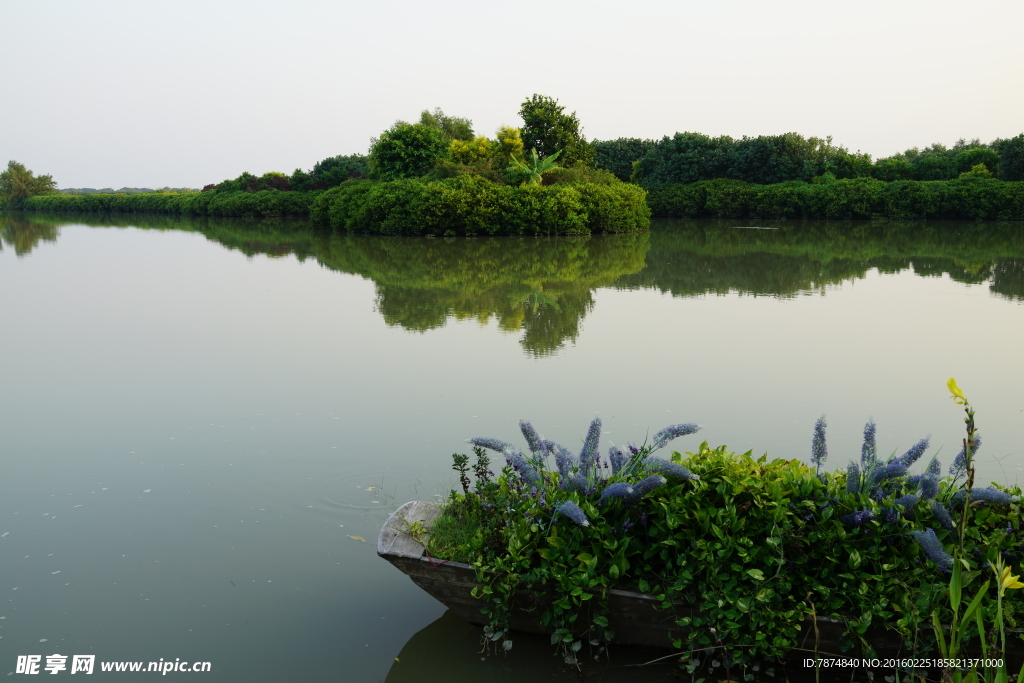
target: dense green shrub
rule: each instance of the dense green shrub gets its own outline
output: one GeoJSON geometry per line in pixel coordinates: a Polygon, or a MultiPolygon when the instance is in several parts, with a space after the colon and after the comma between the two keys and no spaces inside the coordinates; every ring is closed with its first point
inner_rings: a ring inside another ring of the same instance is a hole
{"type": "Polygon", "coordinates": [[[633,178],[649,189],[672,183],[689,183],[726,177],[730,164],[730,152],[734,142],[732,138],[725,136],[713,139],[700,133],[677,133],[672,137],[665,137],[636,162],[633,178]]]}
{"type": "Polygon", "coordinates": [[[316,224],[350,232],[374,232],[388,234],[434,234],[457,235],[514,234],[570,234],[596,232],[630,232],[647,228],[649,215],[642,188],[622,183],[566,183],[547,186],[527,185],[516,187],[491,182],[477,175],[467,174],[441,180],[410,179],[388,182],[351,182],[324,193],[314,203],[309,216],[316,224]]]}
{"type": "Polygon", "coordinates": [[[64,195],[49,195],[30,198],[24,205],[24,209],[30,211],[148,213],[160,213],[220,216],[306,216],[318,192],[287,192],[275,190],[264,190],[255,192],[236,191],[224,192],[218,191],[179,193],[159,193],[126,195],[116,194],[64,195]]]}
{"type": "Polygon", "coordinates": [[[632,175],[634,162],[640,159],[655,146],[654,140],[643,140],[635,138],[619,138],[614,140],[600,141],[596,140],[591,143],[595,153],[595,164],[598,168],[605,169],[611,172],[619,179],[623,181],[629,181],[632,175]]]}
{"type": "Polygon", "coordinates": [[[949,181],[921,181],[903,180],[888,182],[867,178],[845,179],[819,183],[795,181],[765,185],[748,184],[741,181],[720,179],[686,184],[666,184],[649,190],[648,201],[654,217],[812,218],[833,219],[914,218],[992,220],[1024,220],[1024,183],[971,177],[949,181]]]}
{"type": "Polygon", "coordinates": [[[700,133],[679,133],[652,144],[644,156],[636,162],[632,178],[649,189],[672,183],[690,183],[705,180],[728,179],[760,184],[773,184],[795,180],[808,181],[827,174],[836,178],[854,178],[871,174],[871,161],[867,154],[851,153],[844,148],[834,146],[829,138],[806,138],[794,132],[775,136],[745,137],[737,141],[725,135],[714,139],[700,133]]]}
{"type": "Polygon", "coordinates": [[[340,155],[323,159],[315,164],[310,174],[312,182],[318,187],[294,188],[297,189],[319,189],[335,187],[347,180],[352,178],[369,177],[369,165],[367,156],[360,154],[340,155]]]}
{"type": "Polygon", "coordinates": [[[438,160],[446,156],[449,149],[449,140],[440,129],[421,124],[411,124],[399,121],[372,142],[369,158],[370,176],[380,180],[392,180],[417,177],[427,174],[438,160]]]}
{"type": "Polygon", "coordinates": [[[1006,181],[1024,181],[1024,133],[1013,138],[996,140],[991,145],[998,153],[1000,157],[999,174],[999,179],[1006,181]]]}

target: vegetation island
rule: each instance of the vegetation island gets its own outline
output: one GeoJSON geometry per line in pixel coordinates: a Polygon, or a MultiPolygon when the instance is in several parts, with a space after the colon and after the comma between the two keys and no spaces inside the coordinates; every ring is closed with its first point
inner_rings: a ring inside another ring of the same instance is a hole
{"type": "Polygon", "coordinates": [[[59,191],[50,175],[37,176],[14,160],[0,176],[0,207],[25,211],[177,214],[203,216],[306,216],[317,226],[348,232],[414,235],[584,234],[600,232],[635,232],[647,229],[650,217],[800,219],[931,219],[1024,220],[1024,134],[987,143],[961,139],[951,147],[937,144],[874,160],[824,139],[792,133],[736,139],[683,131],[656,141],[631,138],[587,141],[575,113],[568,113],[551,97],[535,94],[521,104],[522,128],[500,127],[493,138],[476,135],[470,120],[424,109],[417,123],[398,121],[371,141],[369,153],[334,156],[321,160],[309,171],[249,173],[196,190],[131,188],[96,190],[90,188],[59,191]]]}

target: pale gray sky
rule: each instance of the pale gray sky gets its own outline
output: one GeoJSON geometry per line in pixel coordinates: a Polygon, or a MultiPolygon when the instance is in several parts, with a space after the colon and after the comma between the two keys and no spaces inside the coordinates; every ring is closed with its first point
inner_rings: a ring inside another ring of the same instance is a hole
{"type": "Polygon", "coordinates": [[[424,107],[471,119],[478,134],[492,135],[498,125],[520,125],[518,106],[532,93],[550,94],[579,116],[588,139],[657,138],[684,130],[736,137],[787,132],[834,137],[835,142],[879,157],[911,147],[978,137],[985,141],[1024,133],[1024,1],[864,0],[855,3],[799,0],[694,2],[635,0],[631,2],[528,0],[508,4],[456,0],[371,2],[78,0],[0,0],[5,59],[0,127],[0,164],[14,158],[38,173],[51,173],[60,187],[200,186],[242,173],[307,169],[322,157],[367,151],[369,139],[399,119],[415,119],[424,107]]]}

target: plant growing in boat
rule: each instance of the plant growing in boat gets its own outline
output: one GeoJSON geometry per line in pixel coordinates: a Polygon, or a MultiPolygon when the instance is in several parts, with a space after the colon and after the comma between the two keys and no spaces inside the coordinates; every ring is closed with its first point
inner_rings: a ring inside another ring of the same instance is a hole
{"type": "MultiPolygon", "coordinates": [[[[1007,534],[1007,524],[1019,519],[1019,489],[965,490],[956,461],[949,477],[941,477],[941,465],[934,457],[918,475],[909,472],[928,449],[924,439],[902,454],[878,459],[873,421],[866,424],[860,458],[843,471],[822,472],[827,456],[824,418],[815,426],[811,468],[798,459],[768,459],[701,444],[694,452],[652,455],[673,439],[697,432],[697,425],[673,425],[640,446],[611,447],[605,460],[600,455],[601,421],[593,420],[578,454],[539,435],[529,422],[520,423],[527,451],[495,438],[471,439],[478,459],[476,488],[452,493],[437,524],[446,534],[433,534],[428,549],[432,556],[467,562],[476,567],[481,608],[489,621],[485,637],[510,649],[508,622],[513,597],[520,587],[552,598],[543,619],[567,661],[575,663],[587,641],[600,653],[612,638],[604,596],[609,588],[635,590],[655,596],[662,608],[675,614],[684,661],[713,658],[730,666],[746,666],[756,659],[777,659],[794,646],[806,616],[833,616],[847,623],[843,648],[872,653],[865,635],[873,623],[891,623],[911,651],[922,654],[937,643],[929,622],[933,611],[944,624],[953,616],[946,594],[949,560],[943,546],[961,539],[966,557],[1024,551],[1016,531],[1007,534]],[[966,531],[958,535],[950,521],[970,500],[973,507],[966,531]],[[497,476],[490,471],[485,449],[502,455],[506,464],[497,476]]],[[[1021,600],[1009,593],[1001,605],[1005,623],[1013,625],[1021,600]]],[[[996,604],[978,607],[986,623],[994,623],[996,604]]],[[[963,641],[977,636],[976,626],[968,626],[963,641]]]]}

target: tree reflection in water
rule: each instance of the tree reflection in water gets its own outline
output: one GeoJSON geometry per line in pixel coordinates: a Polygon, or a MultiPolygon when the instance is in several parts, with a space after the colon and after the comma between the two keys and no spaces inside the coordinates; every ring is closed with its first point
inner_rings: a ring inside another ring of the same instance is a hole
{"type": "Polygon", "coordinates": [[[311,229],[305,221],[276,219],[235,219],[162,216],[98,215],[77,216],[3,213],[0,238],[21,257],[29,253],[42,241],[56,241],[60,226],[70,224],[197,232],[226,247],[253,256],[312,258],[331,270],[365,277],[375,283],[377,308],[387,324],[421,332],[444,326],[449,319],[494,320],[501,331],[520,334],[523,351],[535,357],[551,355],[578,337],[582,320],[593,309],[595,288],[654,289],[680,297],[735,293],[758,296],[791,297],[861,278],[874,269],[886,274],[910,270],[922,277],[945,276],[966,284],[988,283],[992,294],[1024,302],[1024,226],[1015,223],[913,222],[761,222],[756,230],[735,221],[655,221],[650,233],[572,237],[418,238],[333,234],[311,229]]]}
{"type": "Polygon", "coordinates": [[[59,233],[59,225],[55,223],[37,221],[22,214],[11,212],[2,212],[0,220],[0,250],[5,245],[14,249],[17,257],[25,257],[43,241],[56,243],[59,233]]]}

